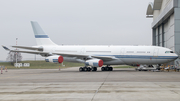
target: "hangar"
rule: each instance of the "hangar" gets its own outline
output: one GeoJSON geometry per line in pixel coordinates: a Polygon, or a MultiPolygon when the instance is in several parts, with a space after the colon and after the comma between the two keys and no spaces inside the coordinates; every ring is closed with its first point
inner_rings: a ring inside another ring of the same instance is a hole
{"type": "Polygon", "coordinates": [[[180,0],[154,0],[154,2],[150,2],[148,5],[146,15],[147,18],[153,18],[153,21],[151,26],[152,28],[152,45],[157,46],[167,47],[168,48],[172,50],[178,54],[180,54],[180,0]]]}

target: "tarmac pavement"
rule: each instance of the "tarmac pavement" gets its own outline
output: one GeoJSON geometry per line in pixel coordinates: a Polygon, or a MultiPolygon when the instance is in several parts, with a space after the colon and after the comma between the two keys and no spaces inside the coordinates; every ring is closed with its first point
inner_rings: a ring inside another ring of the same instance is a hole
{"type": "Polygon", "coordinates": [[[180,72],[152,72],[136,71],[132,68],[117,68],[110,72],[106,71],[107,72],[101,72],[99,67],[97,72],[79,72],[77,66],[72,68],[68,68],[59,70],[55,69],[11,69],[6,72],[3,71],[3,74],[0,75],[0,101],[50,101],[48,100],[55,101],[180,101],[180,72]]]}

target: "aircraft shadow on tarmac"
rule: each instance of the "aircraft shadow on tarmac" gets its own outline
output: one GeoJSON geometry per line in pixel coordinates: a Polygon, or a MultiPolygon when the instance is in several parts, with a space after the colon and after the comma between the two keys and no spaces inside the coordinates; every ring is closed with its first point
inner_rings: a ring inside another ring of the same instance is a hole
{"type": "Polygon", "coordinates": [[[103,71],[99,70],[95,71],[85,71],[87,72],[84,71],[80,72],[77,70],[69,70],[63,69],[59,71],[59,70],[54,69],[52,70],[41,70],[43,71],[39,70],[41,71],[32,72],[28,72],[22,73],[21,71],[21,74],[40,74],[53,73],[107,73],[111,72],[109,73],[113,72],[111,73],[116,72],[138,72],[132,69],[130,69],[128,70],[129,69],[123,70],[118,70],[120,69],[116,70],[116,69],[112,71],[103,71]]]}
{"type": "Polygon", "coordinates": [[[99,71],[101,70],[95,71],[87,71],[86,72],[84,71],[80,72],[77,70],[78,71],[74,70],[70,71],[72,70],[63,70],[59,72],[61,73],[65,73],[72,72],[76,73],[74,72],[81,73],[90,73],[103,72],[101,73],[106,72],[138,72],[134,70],[120,70],[106,71],[99,71]]]}

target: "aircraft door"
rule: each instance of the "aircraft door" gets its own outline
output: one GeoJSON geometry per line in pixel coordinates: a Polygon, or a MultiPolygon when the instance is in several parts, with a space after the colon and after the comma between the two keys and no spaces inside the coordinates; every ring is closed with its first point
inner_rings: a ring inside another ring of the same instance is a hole
{"type": "Polygon", "coordinates": [[[158,56],[158,53],[159,49],[154,49],[153,56],[156,57],[158,56]]]}
{"type": "Polygon", "coordinates": [[[85,48],[82,48],[80,52],[80,54],[85,54],[85,48]]]}
{"type": "Polygon", "coordinates": [[[123,57],[124,55],[125,49],[123,47],[120,51],[120,57],[123,57]]]}

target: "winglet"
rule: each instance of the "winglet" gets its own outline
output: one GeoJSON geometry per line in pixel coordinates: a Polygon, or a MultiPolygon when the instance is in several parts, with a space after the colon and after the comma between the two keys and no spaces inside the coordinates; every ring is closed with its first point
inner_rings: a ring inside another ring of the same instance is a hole
{"type": "Polygon", "coordinates": [[[10,51],[10,49],[5,46],[2,45],[2,46],[5,50],[10,51]]]}

